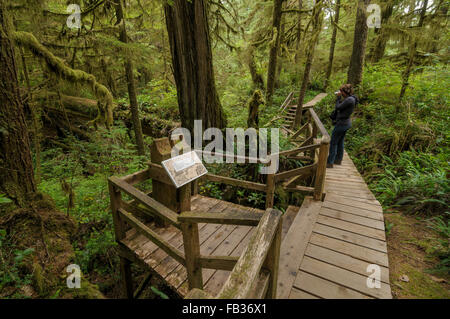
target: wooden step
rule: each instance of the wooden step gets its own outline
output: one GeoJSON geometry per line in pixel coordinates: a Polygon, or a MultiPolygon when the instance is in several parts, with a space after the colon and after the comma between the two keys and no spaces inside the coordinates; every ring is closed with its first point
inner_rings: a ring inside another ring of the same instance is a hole
{"type": "Polygon", "coordinates": [[[307,246],[313,227],[316,222],[322,203],[321,201],[314,201],[311,196],[306,196],[303,203],[283,241],[280,248],[280,254],[278,280],[277,298],[285,299],[288,298],[291,291],[307,246]]]}

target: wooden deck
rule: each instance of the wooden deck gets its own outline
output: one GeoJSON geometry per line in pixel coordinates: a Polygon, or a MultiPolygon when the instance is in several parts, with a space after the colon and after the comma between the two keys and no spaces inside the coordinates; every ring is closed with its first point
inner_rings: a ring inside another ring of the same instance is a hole
{"type": "MultiPolygon", "coordinates": [[[[290,205],[283,217],[282,238],[278,282],[278,298],[334,298],[391,298],[388,262],[382,207],[370,191],[349,157],[345,154],[342,165],[326,170],[325,190],[326,194],[324,201],[315,201],[307,196],[301,208],[290,205]],[[371,264],[379,265],[381,272],[381,285],[380,289],[367,287],[367,279],[370,274],[366,268],[371,264]]],[[[121,249],[129,259],[140,264],[164,281],[183,298],[188,292],[187,269],[144,236],[137,234],[133,228],[126,233],[126,238],[122,240],[121,249]]],[[[200,253],[204,255],[223,256],[240,256],[247,245],[255,227],[211,224],[199,224],[200,253]]],[[[245,212],[262,213],[264,211],[198,195],[192,198],[192,210],[207,212],[245,212]]],[[[231,272],[222,270],[202,269],[204,290],[212,296],[217,295],[231,272]]],[[[181,231],[173,226],[158,228],[152,223],[147,225],[165,240],[182,251],[183,247],[183,239],[181,231]]]]}
{"type": "MultiPolygon", "coordinates": [[[[134,260],[139,262],[151,271],[155,275],[162,279],[175,291],[183,298],[188,292],[188,288],[186,268],[169,256],[144,236],[137,234],[133,229],[127,232],[126,238],[123,242],[128,253],[134,254],[134,260]]],[[[200,252],[204,255],[239,256],[243,251],[250,238],[252,231],[255,227],[247,226],[224,225],[214,224],[199,224],[200,252]]],[[[192,210],[196,210],[206,212],[213,212],[248,211],[256,213],[263,213],[264,211],[248,207],[241,206],[228,202],[218,200],[197,195],[192,200],[192,210]]],[[[230,272],[208,269],[203,269],[203,276],[204,288],[210,295],[216,295],[225,282],[230,272]]],[[[153,223],[148,225],[167,241],[179,249],[183,251],[183,240],[181,231],[172,226],[164,228],[156,228],[153,223]]]]}
{"type": "Polygon", "coordinates": [[[368,188],[350,158],[346,153],[342,165],[326,170],[325,190],[326,194],[324,202],[315,202],[308,198],[304,202],[297,216],[294,220],[281,246],[280,265],[278,284],[278,298],[304,299],[311,298],[392,298],[389,280],[389,268],[382,207],[368,188]],[[371,264],[379,265],[381,272],[381,288],[369,288],[366,283],[371,272],[367,272],[367,267],[371,264]]]}

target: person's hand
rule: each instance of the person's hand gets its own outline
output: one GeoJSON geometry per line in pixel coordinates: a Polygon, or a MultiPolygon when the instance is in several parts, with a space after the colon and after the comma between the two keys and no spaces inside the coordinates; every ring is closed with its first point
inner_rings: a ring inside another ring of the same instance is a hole
{"type": "Polygon", "coordinates": [[[339,90],[336,95],[339,97],[341,97],[342,93],[340,90],[339,90]]]}

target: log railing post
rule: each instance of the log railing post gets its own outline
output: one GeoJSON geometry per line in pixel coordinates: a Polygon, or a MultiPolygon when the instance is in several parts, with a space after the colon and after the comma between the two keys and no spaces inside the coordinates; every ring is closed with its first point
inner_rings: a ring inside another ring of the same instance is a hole
{"type": "Polygon", "coordinates": [[[199,188],[198,181],[199,180],[196,180],[191,183],[191,195],[194,196],[198,194],[199,193],[198,188],[199,188]]]}
{"type": "MultiPolygon", "coordinates": [[[[318,135],[318,129],[316,124],[312,119],[310,115],[310,118],[313,130],[312,133],[312,137],[311,144],[314,144],[315,142],[314,138],[315,139],[316,139],[318,135]]],[[[310,157],[314,159],[315,155],[315,150],[311,150],[310,155],[310,157]]]]}
{"type": "MultiPolygon", "coordinates": [[[[120,217],[118,210],[121,208],[122,199],[120,190],[109,180],[108,184],[110,196],[110,201],[113,219],[114,228],[116,241],[119,242],[125,238],[125,225],[120,217]]],[[[133,297],[133,287],[131,271],[131,262],[126,258],[120,255],[120,260],[121,280],[124,293],[123,294],[125,298],[132,299],[133,297]]]]}
{"type": "Polygon", "coordinates": [[[202,269],[200,262],[200,248],[198,227],[197,223],[184,222],[180,224],[183,236],[184,252],[185,250],[186,267],[188,279],[189,290],[196,288],[203,289],[202,269]]]}
{"type": "Polygon", "coordinates": [[[274,203],[275,187],[275,174],[269,174],[267,175],[266,190],[266,209],[269,208],[273,208],[274,203]]]}
{"type": "Polygon", "coordinates": [[[270,273],[269,283],[267,291],[265,298],[268,299],[276,299],[277,293],[277,287],[279,264],[280,251],[282,228],[282,219],[280,219],[274,238],[269,249],[264,268],[268,269],[270,273]]]}
{"type": "Polygon", "coordinates": [[[326,171],[326,165],[328,154],[329,146],[329,142],[327,141],[325,142],[322,140],[319,150],[319,155],[316,172],[315,179],[315,184],[314,189],[315,187],[314,196],[314,200],[322,200],[322,196],[324,188],[324,184],[326,171]]]}

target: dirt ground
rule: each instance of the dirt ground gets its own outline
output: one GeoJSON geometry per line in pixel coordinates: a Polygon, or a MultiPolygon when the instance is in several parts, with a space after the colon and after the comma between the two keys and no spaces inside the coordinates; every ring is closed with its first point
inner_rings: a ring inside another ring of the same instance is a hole
{"type": "Polygon", "coordinates": [[[420,217],[406,215],[399,212],[386,212],[385,216],[390,274],[390,278],[392,293],[394,298],[429,298],[433,299],[438,298],[450,299],[450,275],[447,273],[430,273],[430,269],[434,268],[438,263],[438,259],[433,253],[438,242],[438,236],[435,231],[430,228],[426,220],[420,217]]]}

